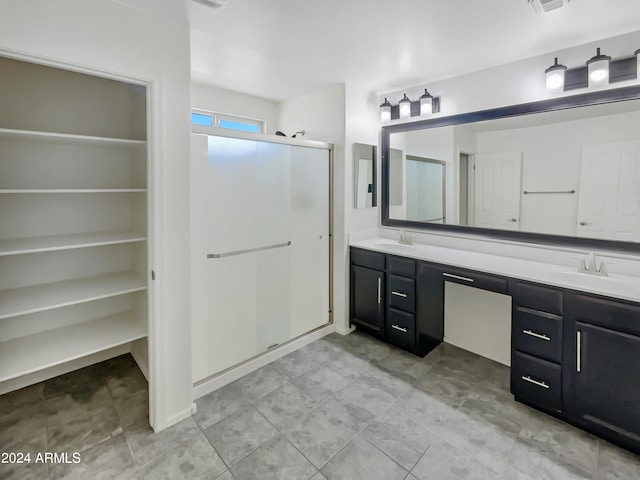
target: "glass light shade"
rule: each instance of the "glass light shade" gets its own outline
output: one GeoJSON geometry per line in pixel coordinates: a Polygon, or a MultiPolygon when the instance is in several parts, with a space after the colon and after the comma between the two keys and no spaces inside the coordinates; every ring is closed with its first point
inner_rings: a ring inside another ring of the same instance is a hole
{"type": "Polygon", "coordinates": [[[433,113],[433,98],[431,94],[425,88],[425,94],[420,97],[420,115],[429,115],[433,113]]]}
{"type": "Polygon", "coordinates": [[[637,59],[637,80],[640,80],[640,49],[639,49],[634,52],[634,53],[637,59]]]}
{"type": "Polygon", "coordinates": [[[399,114],[401,119],[406,119],[410,118],[411,114],[411,102],[408,98],[406,94],[405,93],[403,99],[400,100],[399,105],[399,114]]]}
{"type": "Polygon", "coordinates": [[[392,107],[389,101],[388,101],[386,97],[384,103],[380,105],[380,112],[381,122],[387,122],[391,121],[391,109],[392,107]]]}
{"type": "Polygon", "coordinates": [[[600,48],[598,48],[596,56],[592,57],[587,63],[588,69],[588,81],[589,87],[609,85],[609,66],[611,57],[600,54],[600,48]]]}
{"type": "Polygon", "coordinates": [[[553,65],[545,70],[546,78],[546,89],[548,93],[561,93],[564,89],[566,67],[562,65],[558,64],[558,60],[556,57],[553,65]]]}

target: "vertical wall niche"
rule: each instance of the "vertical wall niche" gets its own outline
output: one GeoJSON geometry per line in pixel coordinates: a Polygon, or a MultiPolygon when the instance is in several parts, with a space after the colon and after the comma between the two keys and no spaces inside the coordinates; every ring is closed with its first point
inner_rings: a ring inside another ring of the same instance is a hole
{"type": "Polygon", "coordinates": [[[148,232],[147,92],[145,86],[8,58],[0,57],[0,394],[130,351],[143,371],[147,372],[148,294],[148,232]]]}

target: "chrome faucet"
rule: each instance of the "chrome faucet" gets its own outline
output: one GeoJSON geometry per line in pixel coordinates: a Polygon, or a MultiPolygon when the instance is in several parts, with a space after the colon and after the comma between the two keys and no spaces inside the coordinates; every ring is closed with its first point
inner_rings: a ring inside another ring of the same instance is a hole
{"type": "Polygon", "coordinates": [[[589,252],[586,258],[582,258],[580,262],[578,272],[582,273],[600,276],[606,277],[608,275],[605,263],[601,259],[599,266],[597,266],[596,261],[597,261],[596,256],[594,252],[589,252]]]}
{"type": "Polygon", "coordinates": [[[404,229],[400,229],[399,243],[403,245],[413,245],[413,241],[411,235],[407,233],[404,229]]]}

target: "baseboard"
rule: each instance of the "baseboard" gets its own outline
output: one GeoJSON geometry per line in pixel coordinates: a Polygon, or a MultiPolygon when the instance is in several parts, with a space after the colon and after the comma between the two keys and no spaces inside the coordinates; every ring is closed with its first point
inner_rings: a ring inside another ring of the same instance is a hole
{"type": "Polygon", "coordinates": [[[248,374],[312,342],[332,333],[335,329],[333,324],[328,324],[266,352],[261,355],[206,379],[200,381],[194,384],[192,396],[194,400],[204,396],[248,374]]]}
{"type": "Polygon", "coordinates": [[[165,424],[162,428],[154,430],[158,432],[165,428],[167,428],[183,420],[192,416],[192,407],[190,406],[189,408],[182,411],[168,418],[165,424]]]}
{"type": "Polygon", "coordinates": [[[335,328],[335,332],[341,335],[347,335],[351,333],[356,330],[356,327],[355,326],[351,326],[346,329],[344,329],[337,327],[335,328]]]}
{"type": "Polygon", "coordinates": [[[0,395],[44,381],[54,377],[68,373],[130,352],[131,344],[127,344],[121,345],[61,364],[26,375],[0,383],[0,395]]]}

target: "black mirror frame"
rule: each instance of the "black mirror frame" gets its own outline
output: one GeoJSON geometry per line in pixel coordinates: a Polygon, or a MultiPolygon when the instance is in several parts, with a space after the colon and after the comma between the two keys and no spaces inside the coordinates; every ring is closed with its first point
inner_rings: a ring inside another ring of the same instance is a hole
{"type": "Polygon", "coordinates": [[[408,123],[388,125],[382,127],[381,138],[381,226],[405,228],[424,231],[425,233],[458,234],[500,240],[581,248],[606,250],[637,254],[640,253],[640,243],[626,241],[606,240],[579,237],[493,229],[455,225],[434,224],[389,218],[389,157],[390,137],[391,133],[400,133],[432,128],[456,125],[565,109],[640,99],[640,86],[631,86],[611,89],[498,108],[424,120],[408,123]]]}

